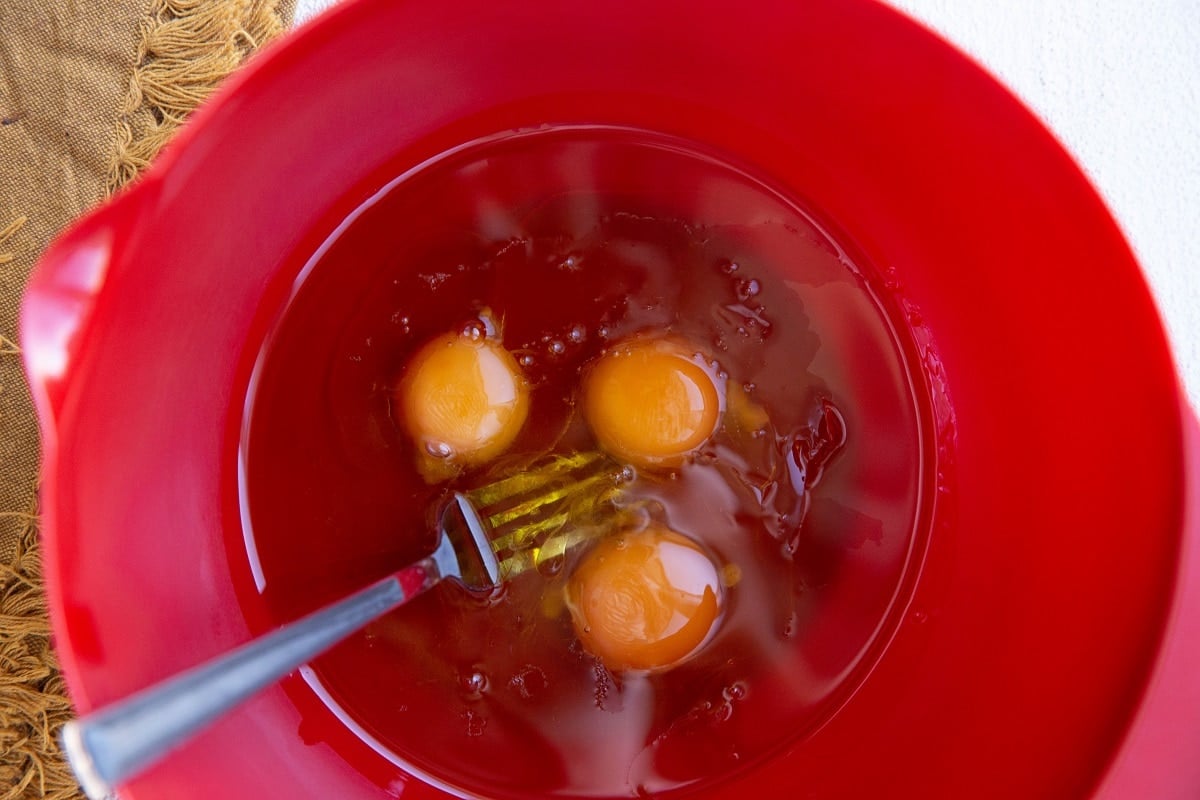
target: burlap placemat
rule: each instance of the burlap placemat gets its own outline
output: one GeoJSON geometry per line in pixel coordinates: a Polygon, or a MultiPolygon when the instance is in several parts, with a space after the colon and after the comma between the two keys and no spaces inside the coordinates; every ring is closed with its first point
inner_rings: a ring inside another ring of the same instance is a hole
{"type": "Polygon", "coordinates": [[[57,730],[72,714],[53,654],[42,591],[37,532],[36,495],[39,448],[36,424],[21,366],[17,324],[19,300],[31,268],[52,237],[78,215],[135,177],[190,113],[233,69],[290,23],[295,0],[91,0],[85,3],[61,3],[56,0],[0,0],[0,800],[81,797],[57,749],[57,730]]]}

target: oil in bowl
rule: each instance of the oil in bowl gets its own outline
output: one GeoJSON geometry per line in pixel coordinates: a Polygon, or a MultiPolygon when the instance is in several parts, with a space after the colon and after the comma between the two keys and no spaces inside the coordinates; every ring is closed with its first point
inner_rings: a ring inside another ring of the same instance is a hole
{"type": "Polygon", "coordinates": [[[696,145],[637,130],[554,128],[476,143],[395,178],[354,212],[313,256],[259,356],[242,436],[240,501],[258,592],[244,601],[283,622],[424,555],[434,544],[430,515],[450,490],[482,486],[545,460],[602,452],[625,476],[614,501],[570,523],[605,529],[596,541],[547,560],[484,597],[447,583],[369,627],[315,662],[305,674],[312,689],[381,757],[450,791],[492,797],[627,797],[717,782],[798,741],[830,717],[878,656],[891,629],[923,537],[930,471],[925,402],[889,310],[872,289],[872,275],[816,216],[745,169],[696,145]]]}

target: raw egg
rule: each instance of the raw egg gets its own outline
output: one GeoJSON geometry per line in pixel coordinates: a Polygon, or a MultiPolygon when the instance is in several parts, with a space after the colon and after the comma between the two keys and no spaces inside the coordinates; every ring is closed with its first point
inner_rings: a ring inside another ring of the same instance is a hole
{"type": "Polygon", "coordinates": [[[724,405],[724,381],[696,349],[681,341],[669,338],[636,338],[619,344],[600,357],[584,378],[584,410],[589,425],[600,446],[618,459],[642,467],[677,466],[710,438],[719,423],[724,405]]]}
{"type": "Polygon", "coordinates": [[[645,529],[618,534],[600,542],[588,554],[572,574],[566,588],[566,602],[577,634],[585,649],[602,660],[611,670],[656,670],[671,668],[698,650],[714,630],[723,606],[723,590],[718,570],[710,557],[692,540],[663,525],[654,524],[645,529]]]}
{"type": "Polygon", "coordinates": [[[448,334],[434,339],[422,347],[410,361],[396,390],[394,398],[404,426],[416,445],[418,467],[426,480],[432,482],[450,477],[463,467],[481,464],[500,454],[515,440],[528,415],[529,394],[526,382],[513,356],[495,338],[470,333],[448,334]]]}

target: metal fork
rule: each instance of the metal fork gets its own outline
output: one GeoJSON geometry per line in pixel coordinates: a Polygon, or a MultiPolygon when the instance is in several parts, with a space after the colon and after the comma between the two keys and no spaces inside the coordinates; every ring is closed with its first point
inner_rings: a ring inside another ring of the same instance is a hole
{"type": "Polygon", "coordinates": [[[93,800],[112,799],[114,787],[133,777],[255,693],[301,666],[365,625],[448,578],[476,591],[491,590],[526,570],[538,568],[604,531],[602,525],[572,524],[572,520],[587,520],[612,499],[627,472],[598,453],[554,457],[534,470],[521,472],[473,490],[453,493],[440,514],[438,545],[428,556],[339,601],[217,657],[64,725],[61,737],[64,752],[86,795],[93,800]]]}

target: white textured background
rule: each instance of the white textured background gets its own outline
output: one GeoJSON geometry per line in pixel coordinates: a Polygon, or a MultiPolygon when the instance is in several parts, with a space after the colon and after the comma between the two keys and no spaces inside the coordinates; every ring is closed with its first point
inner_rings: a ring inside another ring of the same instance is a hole
{"type": "MultiPolygon", "coordinates": [[[[1137,253],[1159,303],[1193,407],[1200,408],[1200,0],[891,0],[891,4],[920,20],[983,64],[1041,117],[1076,158],[1103,195],[1137,253]]],[[[338,0],[298,0],[297,20],[306,20],[338,0]]]]}

